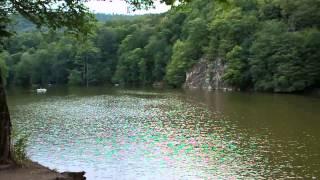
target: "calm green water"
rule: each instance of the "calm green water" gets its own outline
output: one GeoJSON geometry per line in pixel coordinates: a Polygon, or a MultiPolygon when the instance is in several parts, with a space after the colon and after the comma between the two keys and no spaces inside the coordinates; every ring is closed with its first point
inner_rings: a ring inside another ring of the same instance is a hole
{"type": "Polygon", "coordinates": [[[20,90],[9,91],[9,103],[15,128],[21,133],[28,134],[29,138],[27,153],[31,159],[51,168],[61,171],[86,171],[88,179],[267,179],[298,179],[320,179],[320,98],[292,95],[255,94],[230,92],[174,91],[128,90],[104,88],[51,88],[46,95],[37,95],[33,92],[20,90]]]}

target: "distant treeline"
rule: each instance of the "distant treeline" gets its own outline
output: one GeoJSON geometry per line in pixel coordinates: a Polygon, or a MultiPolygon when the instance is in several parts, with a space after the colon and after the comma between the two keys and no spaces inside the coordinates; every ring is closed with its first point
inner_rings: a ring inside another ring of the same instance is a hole
{"type": "Polygon", "coordinates": [[[320,87],[320,0],[229,0],[227,4],[223,1],[201,0],[194,0],[187,4],[176,7],[164,14],[158,15],[108,17],[97,16],[101,20],[95,33],[87,39],[75,38],[61,32],[41,32],[28,29],[29,25],[20,19],[18,29],[19,33],[8,40],[6,51],[1,53],[0,62],[2,73],[6,75],[7,85],[29,86],[33,84],[48,84],[97,85],[115,83],[126,85],[150,85],[156,82],[163,82],[171,86],[179,87],[184,83],[186,73],[200,58],[205,58],[209,61],[221,60],[226,66],[226,72],[222,78],[231,86],[243,89],[253,89],[261,91],[286,92],[302,91],[308,88],[320,87]]]}

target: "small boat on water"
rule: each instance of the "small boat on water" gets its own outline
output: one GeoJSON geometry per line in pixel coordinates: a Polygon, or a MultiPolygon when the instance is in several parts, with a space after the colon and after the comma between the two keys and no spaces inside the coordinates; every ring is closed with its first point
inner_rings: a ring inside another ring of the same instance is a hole
{"type": "Polygon", "coordinates": [[[36,92],[39,94],[43,94],[47,92],[47,89],[43,88],[38,88],[40,89],[36,89],[36,92]]]}

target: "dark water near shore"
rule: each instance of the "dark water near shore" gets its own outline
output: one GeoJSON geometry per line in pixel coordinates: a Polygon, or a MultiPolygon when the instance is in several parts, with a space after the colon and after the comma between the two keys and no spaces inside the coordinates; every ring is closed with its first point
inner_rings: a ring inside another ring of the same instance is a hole
{"type": "Polygon", "coordinates": [[[27,153],[31,159],[51,168],[61,171],[86,171],[88,179],[267,179],[299,179],[320,179],[320,98],[297,95],[264,94],[256,93],[187,91],[161,90],[132,90],[100,88],[55,88],[49,89],[47,94],[39,95],[27,90],[9,90],[9,97],[10,108],[15,129],[22,134],[29,134],[27,153]]]}

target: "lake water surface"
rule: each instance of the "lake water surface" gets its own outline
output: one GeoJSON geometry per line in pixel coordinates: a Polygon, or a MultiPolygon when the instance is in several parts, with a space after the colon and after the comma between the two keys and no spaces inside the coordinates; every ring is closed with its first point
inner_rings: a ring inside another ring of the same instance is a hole
{"type": "Polygon", "coordinates": [[[155,90],[134,90],[100,88],[50,88],[47,94],[41,95],[25,90],[9,91],[9,103],[14,126],[19,135],[27,134],[29,137],[27,153],[31,159],[58,171],[86,171],[88,180],[111,179],[241,179],[320,179],[320,98],[297,95],[264,94],[254,93],[222,92],[155,90]]]}

